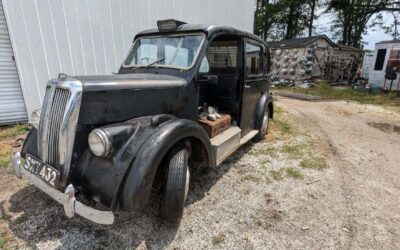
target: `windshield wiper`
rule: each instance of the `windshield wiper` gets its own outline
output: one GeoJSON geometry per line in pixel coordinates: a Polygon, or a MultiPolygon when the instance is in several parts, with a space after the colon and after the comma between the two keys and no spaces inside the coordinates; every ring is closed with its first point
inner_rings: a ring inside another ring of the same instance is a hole
{"type": "Polygon", "coordinates": [[[146,65],[142,65],[132,68],[132,72],[136,70],[136,69],[143,68],[147,68],[166,59],[166,57],[159,59],[146,65]]]}

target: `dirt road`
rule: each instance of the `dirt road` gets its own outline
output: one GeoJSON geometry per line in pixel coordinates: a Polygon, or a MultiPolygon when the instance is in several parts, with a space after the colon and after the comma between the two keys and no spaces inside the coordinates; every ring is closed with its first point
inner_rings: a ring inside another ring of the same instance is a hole
{"type": "Polygon", "coordinates": [[[400,124],[400,115],[375,106],[361,105],[339,101],[331,102],[324,101],[310,102],[277,97],[276,104],[279,108],[268,140],[243,147],[218,168],[192,173],[189,196],[180,228],[172,228],[163,224],[157,217],[158,206],[157,200],[152,201],[145,210],[120,220],[114,226],[99,226],[80,218],[66,219],[60,206],[34,187],[12,176],[8,170],[0,170],[0,214],[1,246],[8,248],[71,249],[165,249],[330,249],[400,249],[400,135],[394,131],[398,128],[382,125],[376,128],[368,124],[375,123],[400,124]]]}
{"type": "Polygon", "coordinates": [[[302,118],[303,123],[306,133],[313,134],[329,145],[333,153],[333,165],[319,193],[325,197],[319,200],[320,206],[327,206],[318,212],[327,224],[335,225],[323,241],[335,240],[342,247],[350,249],[358,248],[369,249],[400,249],[400,135],[394,131],[382,131],[389,126],[381,123],[400,125],[400,118],[398,114],[389,112],[377,107],[366,105],[360,105],[342,101],[328,102],[308,102],[296,100],[283,99],[279,102],[282,107],[302,118]],[[378,128],[370,126],[377,123],[378,128]],[[346,234],[341,234],[339,230],[343,230],[346,234]]]}

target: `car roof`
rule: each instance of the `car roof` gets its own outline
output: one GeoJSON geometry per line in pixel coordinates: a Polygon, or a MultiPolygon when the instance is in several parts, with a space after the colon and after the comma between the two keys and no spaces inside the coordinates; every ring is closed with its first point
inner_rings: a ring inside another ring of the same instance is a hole
{"type": "Polygon", "coordinates": [[[253,34],[248,32],[244,31],[228,26],[221,25],[203,24],[184,24],[179,26],[176,30],[173,31],[161,32],[156,28],[149,29],[142,31],[135,36],[135,38],[146,35],[165,34],[178,33],[182,32],[183,33],[194,32],[198,31],[206,33],[208,39],[210,39],[217,35],[223,35],[221,34],[230,35],[237,35],[249,38],[257,41],[263,44],[268,47],[265,41],[253,34]]]}

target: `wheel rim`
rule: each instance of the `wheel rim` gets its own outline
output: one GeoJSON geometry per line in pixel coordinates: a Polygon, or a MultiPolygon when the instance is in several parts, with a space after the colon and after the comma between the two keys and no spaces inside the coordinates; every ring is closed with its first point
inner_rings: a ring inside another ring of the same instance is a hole
{"type": "Polygon", "coordinates": [[[185,190],[185,194],[184,199],[186,200],[188,193],[189,189],[189,185],[190,175],[189,168],[187,168],[186,177],[185,190]]]}
{"type": "Polygon", "coordinates": [[[266,133],[268,128],[269,122],[268,112],[266,111],[264,114],[262,126],[262,132],[265,133],[266,133]]]}

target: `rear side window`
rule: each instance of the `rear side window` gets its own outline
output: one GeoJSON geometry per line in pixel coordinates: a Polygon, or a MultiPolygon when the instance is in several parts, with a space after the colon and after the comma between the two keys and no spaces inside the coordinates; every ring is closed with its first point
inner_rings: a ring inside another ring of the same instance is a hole
{"type": "Polygon", "coordinates": [[[261,46],[254,43],[248,42],[246,42],[245,51],[246,59],[245,57],[246,75],[251,76],[261,75],[263,74],[262,55],[263,51],[261,46]]]}
{"type": "Polygon", "coordinates": [[[207,48],[206,55],[208,60],[211,68],[236,68],[237,64],[237,60],[238,42],[236,41],[213,41],[208,49],[207,48]]]}
{"type": "Polygon", "coordinates": [[[382,70],[383,68],[384,63],[386,54],[386,49],[379,49],[377,53],[376,61],[375,63],[374,70],[382,70]]]}

